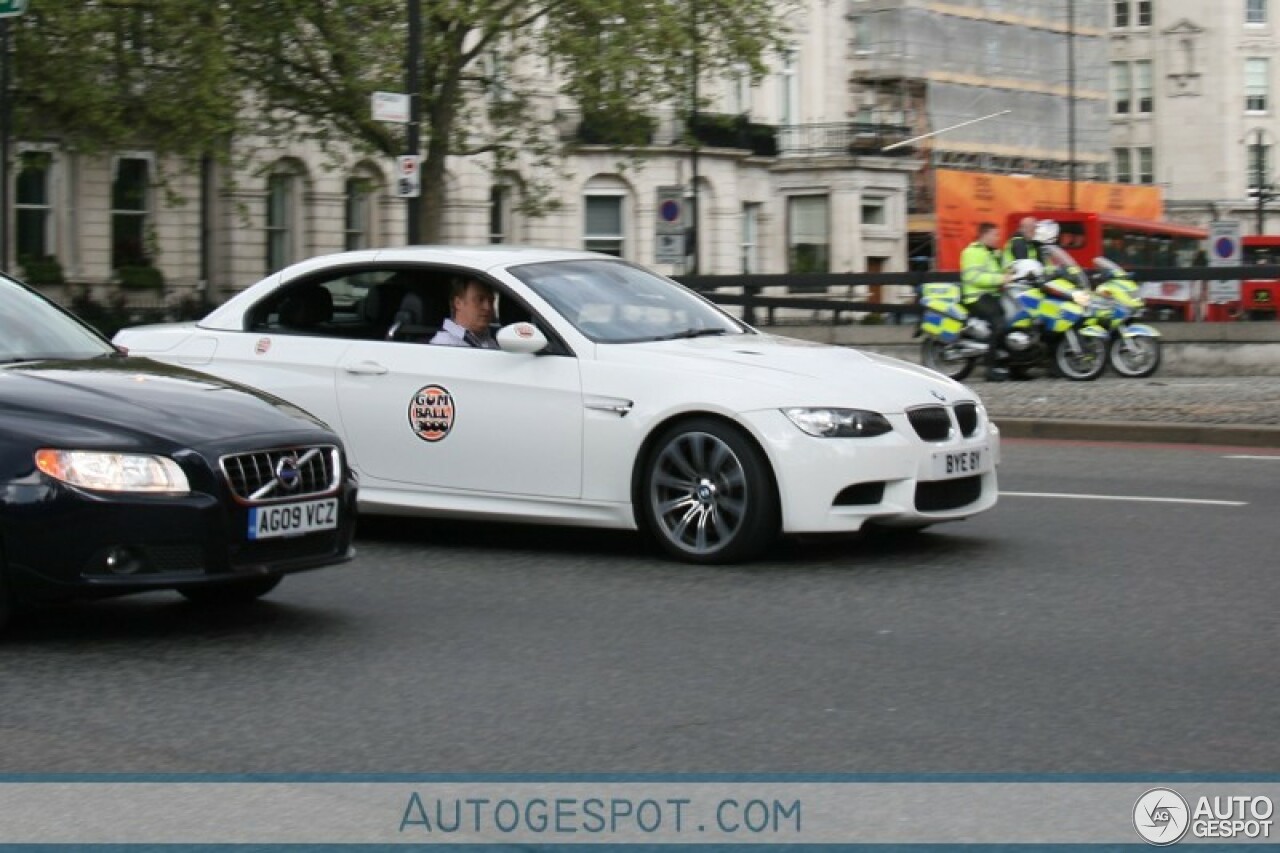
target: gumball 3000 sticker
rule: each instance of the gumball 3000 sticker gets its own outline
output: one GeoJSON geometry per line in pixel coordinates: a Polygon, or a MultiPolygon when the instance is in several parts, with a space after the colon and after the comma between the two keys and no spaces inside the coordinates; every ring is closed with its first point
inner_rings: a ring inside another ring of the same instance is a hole
{"type": "Polygon", "coordinates": [[[408,412],[410,426],[418,437],[427,442],[437,442],[447,437],[454,423],[456,411],[452,394],[445,388],[438,385],[428,385],[416,392],[410,404],[408,412]]]}

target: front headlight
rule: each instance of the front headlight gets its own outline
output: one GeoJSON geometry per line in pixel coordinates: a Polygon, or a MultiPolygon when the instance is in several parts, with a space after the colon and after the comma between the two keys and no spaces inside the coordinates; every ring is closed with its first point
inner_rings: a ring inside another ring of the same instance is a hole
{"type": "Polygon", "coordinates": [[[178,465],[171,459],[159,456],[111,452],[40,449],[35,452],[35,462],[38,469],[51,477],[71,485],[95,491],[147,493],[183,494],[190,492],[188,480],[178,465]]]}
{"type": "Polygon", "coordinates": [[[817,437],[872,437],[885,434],[892,431],[892,426],[885,417],[875,412],[857,409],[829,408],[791,408],[782,410],[789,420],[805,433],[817,437]]]}

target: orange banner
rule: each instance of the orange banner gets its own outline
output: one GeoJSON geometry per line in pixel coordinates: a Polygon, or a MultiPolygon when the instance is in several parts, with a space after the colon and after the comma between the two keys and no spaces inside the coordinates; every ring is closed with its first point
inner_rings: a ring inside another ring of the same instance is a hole
{"type": "MultiPolygon", "coordinates": [[[[1004,233],[1006,217],[1011,212],[1036,209],[1067,209],[1070,202],[1070,183],[1066,181],[936,169],[936,269],[954,270],[958,268],[960,252],[975,239],[978,224],[985,221],[995,222],[1001,229],[1002,242],[1010,236],[1004,233]]],[[[1075,185],[1077,210],[1109,213],[1147,220],[1159,220],[1164,216],[1161,190],[1157,187],[1077,181],[1075,185]]]]}

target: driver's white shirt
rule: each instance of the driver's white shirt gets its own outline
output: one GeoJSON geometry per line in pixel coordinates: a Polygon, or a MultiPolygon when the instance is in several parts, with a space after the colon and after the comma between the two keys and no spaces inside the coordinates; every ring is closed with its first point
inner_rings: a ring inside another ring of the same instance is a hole
{"type": "Polygon", "coordinates": [[[458,347],[471,347],[487,349],[499,349],[496,341],[488,331],[481,335],[470,333],[451,318],[445,318],[441,330],[435,334],[429,343],[433,345],[438,345],[458,347]],[[467,338],[468,333],[472,335],[477,343],[471,343],[467,338]]]}

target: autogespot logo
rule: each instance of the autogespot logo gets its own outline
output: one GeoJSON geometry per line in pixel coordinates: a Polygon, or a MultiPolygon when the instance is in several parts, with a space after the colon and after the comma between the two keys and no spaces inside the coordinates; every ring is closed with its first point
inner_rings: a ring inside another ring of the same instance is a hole
{"type": "Polygon", "coordinates": [[[1161,846],[1169,845],[1178,842],[1186,834],[1189,824],[1190,813],[1186,801],[1175,791],[1165,788],[1154,788],[1143,794],[1137,801],[1134,807],[1133,818],[1135,828],[1141,837],[1150,844],[1161,846]]]}

